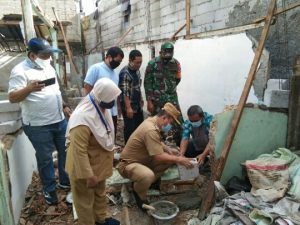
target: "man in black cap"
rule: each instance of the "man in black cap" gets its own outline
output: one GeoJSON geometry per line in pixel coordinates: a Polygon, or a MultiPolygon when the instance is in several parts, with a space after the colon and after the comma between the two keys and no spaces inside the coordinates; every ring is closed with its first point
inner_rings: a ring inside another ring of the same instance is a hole
{"type": "Polygon", "coordinates": [[[14,67],[11,73],[9,81],[9,101],[12,103],[20,103],[22,114],[23,129],[31,142],[36,152],[36,157],[39,173],[43,186],[44,197],[47,204],[56,204],[58,201],[56,190],[57,186],[63,189],[69,189],[69,178],[65,171],[65,135],[67,124],[65,119],[65,115],[70,114],[70,110],[68,106],[64,105],[62,99],[55,70],[51,65],[51,54],[54,52],[61,52],[61,50],[56,48],[51,47],[49,43],[45,40],[40,38],[32,38],[28,44],[28,58],[14,67]],[[58,152],[58,160],[59,182],[56,186],[56,182],[52,154],[55,147],[58,152]]]}

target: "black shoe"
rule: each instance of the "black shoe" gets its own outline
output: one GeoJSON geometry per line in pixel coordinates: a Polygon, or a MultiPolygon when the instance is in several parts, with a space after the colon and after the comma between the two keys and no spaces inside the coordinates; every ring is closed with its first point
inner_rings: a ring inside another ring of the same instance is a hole
{"type": "Polygon", "coordinates": [[[96,222],[95,225],[120,225],[120,221],[119,221],[115,219],[110,217],[111,218],[106,218],[104,223],[102,223],[96,222]]]}
{"type": "Polygon", "coordinates": [[[152,183],[149,189],[160,191],[161,179],[162,178],[158,178],[154,183],[152,183]]]}
{"type": "Polygon", "coordinates": [[[57,196],[56,191],[48,192],[43,191],[45,192],[43,192],[45,200],[48,205],[53,205],[58,203],[58,200],[57,196]]]}
{"type": "Polygon", "coordinates": [[[146,208],[145,210],[142,206],[143,204],[147,204],[148,206],[149,202],[146,200],[144,200],[140,199],[140,198],[137,193],[133,190],[134,197],[137,205],[139,209],[140,208],[143,212],[146,212],[146,208]]]}
{"type": "Polygon", "coordinates": [[[70,190],[71,187],[70,184],[66,184],[58,183],[57,186],[58,189],[66,190],[66,191],[70,190]]]}

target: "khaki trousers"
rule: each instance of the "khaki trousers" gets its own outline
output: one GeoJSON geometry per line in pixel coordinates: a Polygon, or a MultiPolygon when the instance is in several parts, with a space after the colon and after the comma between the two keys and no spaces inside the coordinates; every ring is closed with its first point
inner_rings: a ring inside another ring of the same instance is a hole
{"type": "Polygon", "coordinates": [[[104,222],[107,217],[107,210],[105,192],[105,180],[98,183],[98,185],[94,188],[86,188],[86,179],[76,180],[71,180],[71,189],[73,197],[73,203],[75,207],[78,217],[78,225],[95,225],[95,222],[100,222],[100,223],[104,222]]]}
{"type": "Polygon", "coordinates": [[[123,161],[124,162],[120,162],[118,170],[121,175],[133,181],[133,187],[135,191],[139,196],[142,200],[146,200],[146,195],[148,190],[152,183],[156,181],[170,165],[163,165],[155,166],[153,170],[148,167],[143,165],[139,163],[133,163],[127,164],[127,163],[123,161]]]}

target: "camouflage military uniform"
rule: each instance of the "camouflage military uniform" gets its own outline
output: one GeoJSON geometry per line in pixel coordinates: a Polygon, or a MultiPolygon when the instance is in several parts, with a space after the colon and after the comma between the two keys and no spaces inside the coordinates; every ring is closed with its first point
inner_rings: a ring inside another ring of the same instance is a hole
{"type": "MultiPolygon", "coordinates": [[[[151,100],[154,106],[154,111],[152,114],[152,116],[157,114],[160,109],[163,108],[164,104],[168,102],[172,103],[181,112],[179,104],[176,90],[177,86],[181,79],[181,68],[180,64],[177,60],[173,58],[165,65],[159,56],[151,60],[148,64],[145,72],[144,85],[147,102],[151,100]]],[[[182,127],[175,122],[172,129],[168,134],[168,136],[173,136],[173,140],[178,144],[180,143],[182,127]]],[[[180,121],[182,124],[182,117],[180,121]]]]}
{"type": "Polygon", "coordinates": [[[166,64],[163,63],[159,56],[148,62],[145,74],[144,83],[145,92],[147,101],[151,100],[155,108],[154,113],[155,114],[163,107],[165,103],[169,102],[176,106],[179,110],[180,109],[177,95],[176,88],[181,78],[181,68],[180,64],[177,60],[173,58],[166,64]]]}

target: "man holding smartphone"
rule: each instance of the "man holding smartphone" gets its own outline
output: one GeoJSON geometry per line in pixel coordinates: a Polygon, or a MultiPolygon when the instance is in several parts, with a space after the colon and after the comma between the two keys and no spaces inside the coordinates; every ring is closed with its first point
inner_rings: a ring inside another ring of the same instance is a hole
{"type": "Polygon", "coordinates": [[[71,113],[69,107],[64,106],[61,94],[57,80],[56,72],[51,65],[51,54],[54,52],[61,52],[61,50],[56,48],[51,47],[49,43],[45,40],[40,38],[32,38],[28,43],[28,58],[14,67],[11,73],[9,81],[9,101],[12,103],[20,103],[22,114],[23,129],[31,142],[36,152],[36,158],[40,177],[42,182],[44,197],[47,204],[56,204],[58,201],[56,190],[57,186],[63,189],[69,189],[69,179],[65,169],[65,160],[66,156],[65,147],[65,135],[67,124],[65,116],[71,113]],[[52,155],[54,148],[58,151],[58,160],[59,182],[56,186],[55,172],[52,155]]]}

